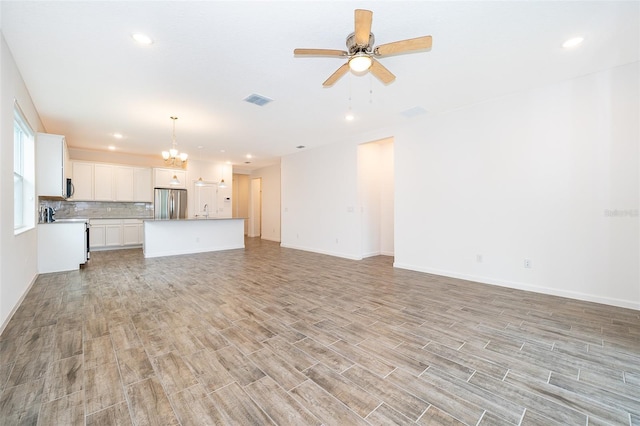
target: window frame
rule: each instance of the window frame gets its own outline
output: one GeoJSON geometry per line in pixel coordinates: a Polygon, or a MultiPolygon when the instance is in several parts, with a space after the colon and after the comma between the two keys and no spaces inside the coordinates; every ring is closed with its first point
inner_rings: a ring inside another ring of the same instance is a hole
{"type": "Polygon", "coordinates": [[[14,102],[14,118],[13,122],[14,132],[13,151],[14,163],[13,167],[14,183],[13,191],[14,193],[14,207],[13,211],[14,217],[14,236],[35,228],[35,133],[24,115],[17,102],[14,102]]]}

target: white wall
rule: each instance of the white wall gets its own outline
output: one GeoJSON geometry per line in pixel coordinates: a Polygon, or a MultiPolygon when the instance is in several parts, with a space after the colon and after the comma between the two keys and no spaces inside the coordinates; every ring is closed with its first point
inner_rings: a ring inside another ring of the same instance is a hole
{"type": "MultiPolygon", "coordinates": [[[[640,230],[638,213],[640,194],[639,153],[639,66],[635,63],[445,113],[414,117],[406,125],[361,136],[370,141],[393,135],[395,216],[394,243],[395,267],[399,267],[533,291],[640,309],[640,230]],[[524,259],[530,259],[532,268],[524,268],[524,259]]],[[[339,142],[282,158],[282,245],[355,259],[361,258],[360,230],[364,223],[348,209],[358,207],[358,141],[339,142]]]]}
{"type": "Polygon", "coordinates": [[[255,170],[251,174],[251,179],[261,178],[262,192],[262,208],[261,217],[262,215],[261,238],[264,239],[279,242],[281,241],[281,175],[280,164],[274,165],[255,170]]]}
{"type": "Polygon", "coordinates": [[[381,159],[380,146],[375,142],[358,145],[358,157],[357,161],[358,171],[358,191],[361,220],[361,257],[368,257],[380,254],[381,224],[380,225],[381,211],[381,205],[380,186],[382,179],[379,173],[381,159]]]}
{"type": "MultiPolygon", "coordinates": [[[[234,173],[233,176],[233,197],[232,201],[233,217],[240,217],[245,218],[244,225],[244,235],[248,234],[249,201],[250,193],[250,176],[246,174],[234,173]]],[[[278,188],[278,213],[279,211],[279,186],[278,188]]],[[[279,216],[278,214],[278,230],[279,228],[279,216]]],[[[279,173],[278,175],[278,182],[279,180],[279,173]]]]}
{"type": "Polygon", "coordinates": [[[389,138],[382,140],[358,145],[358,179],[359,211],[361,215],[362,226],[361,237],[361,257],[368,257],[382,254],[393,256],[393,213],[394,207],[393,138],[389,138]]]}
{"type": "Polygon", "coordinates": [[[635,63],[432,117],[396,134],[396,252],[395,265],[404,268],[640,309],[639,240],[639,139],[638,118],[639,68],[635,63]],[[532,269],[523,268],[524,258],[531,259],[532,269]],[[608,211],[621,211],[621,216],[611,217],[608,211]]]}
{"type": "Polygon", "coordinates": [[[347,258],[361,259],[361,227],[360,215],[356,213],[358,206],[358,198],[357,145],[337,143],[300,152],[282,158],[281,164],[282,176],[282,246],[330,254],[347,258]]]}
{"type": "Polygon", "coordinates": [[[0,206],[0,332],[4,327],[15,309],[24,296],[37,275],[37,240],[36,229],[30,230],[14,237],[13,228],[13,118],[14,98],[17,100],[27,120],[35,132],[45,131],[25,85],[3,36],[0,36],[0,147],[2,151],[0,158],[0,192],[2,199],[0,206]]]}
{"type": "Polygon", "coordinates": [[[381,159],[379,172],[382,177],[380,184],[381,209],[380,214],[380,254],[390,256],[394,256],[394,223],[395,217],[394,213],[395,207],[395,185],[394,146],[393,139],[387,139],[379,144],[381,159]]]}

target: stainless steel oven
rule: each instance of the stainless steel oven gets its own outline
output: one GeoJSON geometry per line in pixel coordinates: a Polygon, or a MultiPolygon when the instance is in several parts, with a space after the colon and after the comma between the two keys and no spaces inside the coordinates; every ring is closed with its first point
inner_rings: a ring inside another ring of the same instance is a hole
{"type": "Polygon", "coordinates": [[[85,257],[86,261],[89,261],[90,257],[90,229],[89,231],[90,225],[88,219],[85,223],[85,257]]]}

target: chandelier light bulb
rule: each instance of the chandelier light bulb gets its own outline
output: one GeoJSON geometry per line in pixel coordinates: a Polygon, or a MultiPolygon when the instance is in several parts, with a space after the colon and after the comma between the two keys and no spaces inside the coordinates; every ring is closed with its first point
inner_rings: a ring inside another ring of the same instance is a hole
{"type": "Polygon", "coordinates": [[[178,118],[173,116],[169,118],[173,121],[173,126],[172,141],[171,148],[167,151],[162,151],[162,156],[165,162],[170,165],[179,167],[180,166],[184,167],[188,157],[188,153],[180,153],[177,147],[175,132],[175,122],[178,118]]]}

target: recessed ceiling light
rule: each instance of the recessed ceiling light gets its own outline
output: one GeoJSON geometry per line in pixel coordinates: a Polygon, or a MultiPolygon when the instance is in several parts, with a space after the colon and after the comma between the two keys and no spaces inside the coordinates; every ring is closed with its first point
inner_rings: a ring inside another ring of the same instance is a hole
{"type": "Polygon", "coordinates": [[[132,33],[132,38],[139,43],[145,45],[149,45],[153,43],[153,40],[148,36],[144,34],[140,33],[134,33],[133,35],[132,33]]]}
{"type": "Polygon", "coordinates": [[[576,47],[580,45],[584,41],[584,37],[574,37],[565,41],[562,45],[563,48],[567,49],[576,47]]]}
{"type": "Polygon", "coordinates": [[[116,149],[116,147],[112,145],[109,145],[108,148],[110,151],[115,151],[116,149]]]}
{"type": "Polygon", "coordinates": [[[124,136],[120,133],[115,133],[114,132],[113,137],[117,139],[122,139],[123,137],[124,136]]]}
{"type": "Polygon", "coordinates": [[[251,159],[252,157],[252,155],[251,154],[247,154],[246,157],[247,159],[251,159]]]}

